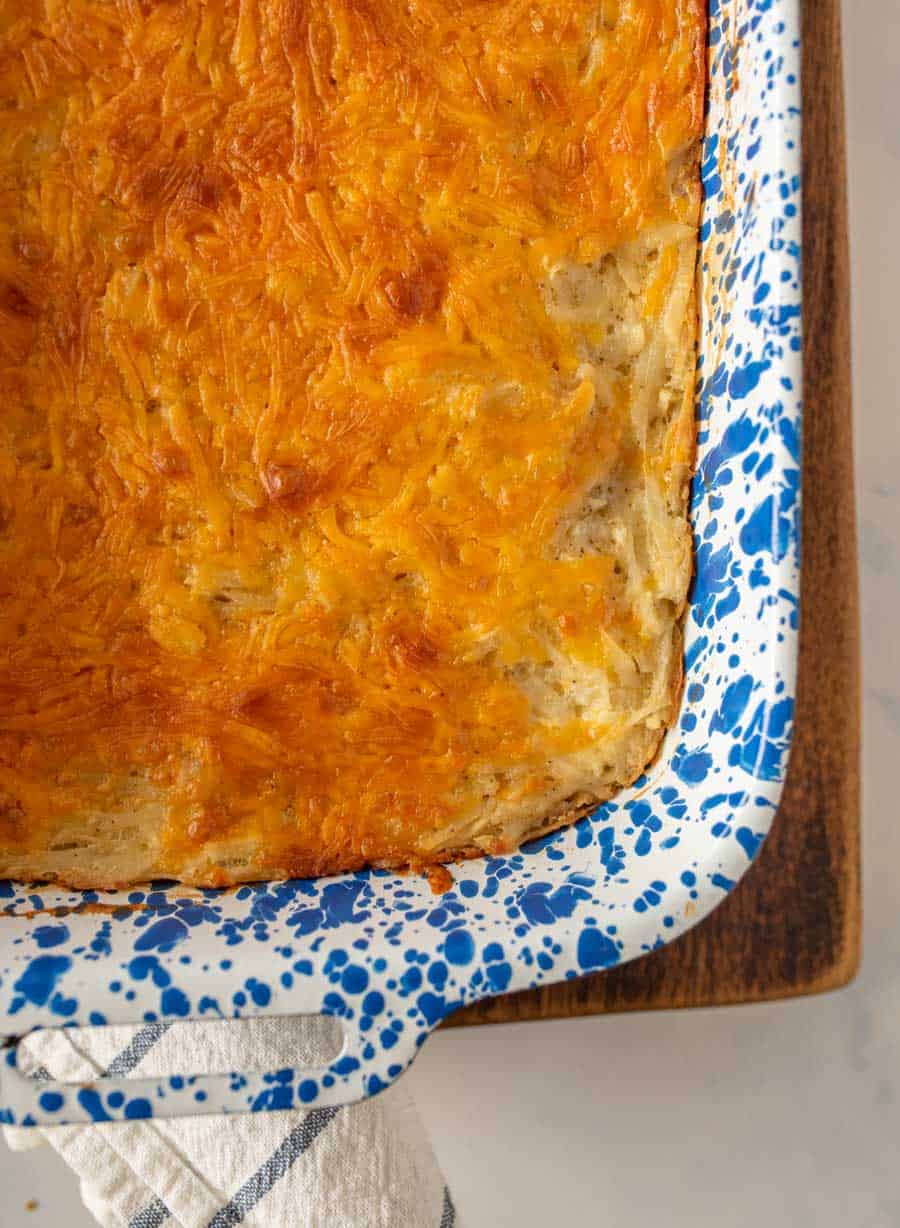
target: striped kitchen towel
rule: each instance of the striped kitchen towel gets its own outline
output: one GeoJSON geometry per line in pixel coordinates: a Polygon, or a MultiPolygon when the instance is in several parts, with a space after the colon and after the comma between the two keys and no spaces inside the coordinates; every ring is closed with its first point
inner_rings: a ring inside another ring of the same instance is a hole
{"type": "MultiPolygon", "coordinates": [[[[450,1228],[458,1223],[453,1204],[414,1106],[402,1080],[372,1100],[342,1109],[320,1109],[67,1127],[4,1129],[6,1140],[15,1150],[49,1142],[79,1176],[85,1205],[104,1228],[382,1228],[450,1228]]],[[[93,1078],[99,1073],[160,1075],[183,1070],[267,1069],[316,1064],[329,1058],[331,1020],[312,1018],[236,1022],[151,1024],[138,1029],[114,1027],[39,1032],[27,1040],[28,1064],[35,1075],[73,1080],[93,1078]]]]}

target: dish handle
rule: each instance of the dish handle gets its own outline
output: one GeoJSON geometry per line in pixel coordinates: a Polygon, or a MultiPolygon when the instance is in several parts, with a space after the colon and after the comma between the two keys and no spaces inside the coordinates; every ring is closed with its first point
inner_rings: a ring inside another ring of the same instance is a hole
{"type": "MultiPolygon", "coordinates": [[[[115,1062],[106,1073],[97,1066],[97,1075],[83,1079],[59,1079],[35,1063],[22,1049],[28,1033],[0,1038],[0,1125],[43,1126],[86,1123],[91,1124],[129,1120],[292,1109],[332,1111],[382,1091],[407,1069],[439,1018],[422,1030],[407,1028],[397,1034],[389,1049],[374,1044],[354,1021],[340,1020],[344,1043],[333,1060],[320,1065],[290,1066],[260,1071],[235,1070],[215,1073],[178,1072],[165,1075],[125,1077],[115,1062]]],[[[210,1020],[182,1020],[179,1025],[209,1026],[210,1020]]]]}

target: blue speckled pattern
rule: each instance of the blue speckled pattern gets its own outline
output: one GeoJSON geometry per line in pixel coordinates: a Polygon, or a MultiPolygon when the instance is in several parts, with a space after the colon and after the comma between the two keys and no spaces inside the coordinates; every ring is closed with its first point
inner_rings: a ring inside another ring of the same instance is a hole
{"type": "Polygon", "coordinates": [[[700,454],[692,501],[698,567],[687,622],[686,686],[682,711],[656,765],[631,789],[569,829],[533,843],[511,857],[470,862],[455,868],[455,888],[438,898],[424,879],[374,871],[326,880],[263,884],[223,893],[171,887],[104,895],[0,885],[0,1036],[15,1037],[35,1027],[324,1012],[343,1020],[345,1049],[326,1069],[103,1082],[87,1089],[32,1082],[18,1071],[12,1045],[0,1060],[0,1121],[29,1124],[339,1104],[372,1094],[402,1073],[432,1029],[453,1008],[491,994],[559,981],[627,961],[670,941],[715,907],[753,860],[777,807],[791,739],[798,619],[801,362],[799,28],[796,0],[710,0],[710,112],[703,158],[702,350],[699,369],[700,454]]]}

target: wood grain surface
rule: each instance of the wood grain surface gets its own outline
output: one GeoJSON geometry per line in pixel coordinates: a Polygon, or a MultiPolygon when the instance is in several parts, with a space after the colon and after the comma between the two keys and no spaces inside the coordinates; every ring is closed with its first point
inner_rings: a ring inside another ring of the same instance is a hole
{"type": "Polygon", "coordinates": [[[850,981],[858,966],[861,924],[859,829],[859,659],[857,570],[850,405],[849,284],[839,0],[804,0],[803,55],[804,135],[804,356],[805,360],[801,634],[794,744],[782,804],[755,866],[709,918],[668,947],[622,967],[569,982],[480,1002],[449,1018],[448,1026],[595,1014],[614,1011],[699,1006],[766,1000],[834,989],[850,981]]]}

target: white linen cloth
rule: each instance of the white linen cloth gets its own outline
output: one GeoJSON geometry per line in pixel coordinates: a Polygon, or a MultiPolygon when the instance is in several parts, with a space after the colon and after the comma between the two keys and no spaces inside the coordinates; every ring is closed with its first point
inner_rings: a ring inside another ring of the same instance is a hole
{"type": "MultiPolygon", "coordinates": [[[[84,1203],[103,1228],[337,1228],[454,1228],[459,1221],[418,1115],[402,1080],[373,1099],[342,1109],[295,1110],[80,1126],[4,1128],[6,1142],[18,1151],[47,1142],[79,1176],[84,1203]]],[[[149,1024],[141,1028],[108,1027],[45,1031],[28,1038],[24,1068],[42,1077],[82,1080],[106,1074],[158,1075],[313,1065],[332,1056],[327,1046],[331,1021],[311,1017],[233,1022],[149,1024]]]]}

